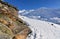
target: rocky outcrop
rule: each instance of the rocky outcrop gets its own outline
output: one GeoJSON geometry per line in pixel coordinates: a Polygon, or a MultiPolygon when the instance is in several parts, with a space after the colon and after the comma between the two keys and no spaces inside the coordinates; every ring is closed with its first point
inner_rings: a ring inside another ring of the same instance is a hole
{"type": "Polygon", "coordinates": [[[19,18],[18,17],[18,9],[17,9],[11,5],[8,4],[8,3],[1,1],[0,2],[0,39],[26,39],[26,38],[31,32],[30,28],[25,24],[27,23],[23,23],[25,22],[19,18]]]}

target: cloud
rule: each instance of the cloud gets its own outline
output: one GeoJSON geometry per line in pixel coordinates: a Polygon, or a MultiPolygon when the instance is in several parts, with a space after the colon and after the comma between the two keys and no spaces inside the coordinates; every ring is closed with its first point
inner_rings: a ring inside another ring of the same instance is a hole
{"type": "Polygon", "coordinates": [[[60,18],[56,17],[50,18],[52,20],[56,20],[56,21],[60,22],[60,18]]]}
{"type": "Polygon", "coordinates": [[[56,17],[54,17],[49,19],[53,20],[60,20],[60,18],[56,17]]]}

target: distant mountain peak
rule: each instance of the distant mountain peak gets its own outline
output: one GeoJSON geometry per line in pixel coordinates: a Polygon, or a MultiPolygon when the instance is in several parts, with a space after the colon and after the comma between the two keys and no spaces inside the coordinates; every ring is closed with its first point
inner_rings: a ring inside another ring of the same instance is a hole
{"type": "Polygon", "coordinates": [[[52,18],[56,17],[60,18],[60,9],[54,9],[45,7],[41,7],[37,9],[32,11],[31,12],[27,11],[29,13],[24,12],[19,15],[21,15],[26,16],[30,18],[31,18],[35,19],[33,18],[40,20],[44,20],[45,22],[45,19],[48,19],[46,20],[51,22],[60,24],[60,20],[58,23],[58,20],[53,20],[49,19],[52,18]],[[41,17],[38,17],[39,16],[41,17]]]}
{"type": "Polygon", "coordinates": [[[46,7],[41,7],[38,9],[49,9],[46,7]]]}

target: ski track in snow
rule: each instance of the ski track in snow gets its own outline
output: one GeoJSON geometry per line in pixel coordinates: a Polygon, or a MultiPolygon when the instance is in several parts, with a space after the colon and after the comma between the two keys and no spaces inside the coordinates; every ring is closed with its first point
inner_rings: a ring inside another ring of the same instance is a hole
{"type": "Polygon", "coordinates": [[[22,16],[19,17],[22,19],[30,25],[29,27],[31,28],[32,32],[27,38],[28,39],[60,39],[60,25],[49,22],[38,20],[32,19],[22,16]],[[53,24],[53,25],[52,26],[52,24],[53,24]]]}

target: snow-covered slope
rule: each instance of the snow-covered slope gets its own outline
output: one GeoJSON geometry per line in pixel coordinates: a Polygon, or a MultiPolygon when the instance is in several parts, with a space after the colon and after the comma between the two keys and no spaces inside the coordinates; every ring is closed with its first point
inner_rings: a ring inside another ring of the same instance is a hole
{"type": "Polygon", "coordinates": [[[59,25],[52,23],[43,21],[32,19],[22,16],[19,17],[22,19],[27,23],[28,23],[30,28],[31,28],[32,32],[27,38],[28,39],[60,39],[60,25],[59,25]]]}

